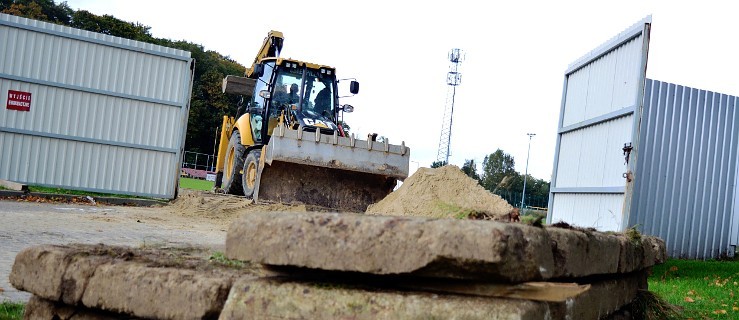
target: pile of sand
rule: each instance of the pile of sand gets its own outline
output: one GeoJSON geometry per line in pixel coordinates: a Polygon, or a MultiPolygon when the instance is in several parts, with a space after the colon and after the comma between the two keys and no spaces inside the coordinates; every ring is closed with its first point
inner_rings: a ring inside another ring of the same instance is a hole
{"type": "Polygon", "coordinates": [[[381,201],[370,206],[367,210],[366,214],[405,216],[422,216],[440,218],[458,218],[482,214],[490,218],[498,220],[506,219],[513,208],[507,201],[483,188],[473,179],[467,176],[457,166],[449,165],[437,169],[421,168],[414,174],[405,180],[402,186],[381,201]]]}
{"type": "Polygon", "coordinates": [[[304,212],[308,209],[302,205],[274,204],[254,204],[253,201],[242,197],[224,194],[219,194],[203,191],[196,191],[182,189],[177,199],[167,206],[168,210],[173,213],[189,217],[201,217],[219,221],[230,221],[246,213],[257,212],[272,212],[276,211],[295,212],[304,212]]]}

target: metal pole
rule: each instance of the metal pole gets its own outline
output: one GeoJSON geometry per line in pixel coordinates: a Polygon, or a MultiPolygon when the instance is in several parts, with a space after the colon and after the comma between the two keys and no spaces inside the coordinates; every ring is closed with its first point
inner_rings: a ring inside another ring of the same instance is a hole
{"type": "Polygon", "coordinates": [[[524,182],[522,195],[521,208],[522,214],[524,209],[524,204],[526,188],[526,184],[528,173],[528,167],[530,152],[531,138],[536,135],[533,133],[526,133],[529,137],[529,142],[527,155],[527,159],[524,178],[524,182]]]}

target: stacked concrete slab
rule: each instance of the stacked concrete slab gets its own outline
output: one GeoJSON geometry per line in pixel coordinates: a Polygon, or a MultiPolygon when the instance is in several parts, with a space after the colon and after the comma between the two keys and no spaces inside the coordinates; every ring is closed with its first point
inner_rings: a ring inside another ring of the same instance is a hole
{"type": "Polygon", "coordinates": [[[17,255],[10,282],[19,289],[33,293],[34,297],[27,307],[27,317],[37,319],[105,319],[117,317],[159,319],[344,319],[605,319],[632,301],[640,290],[646,289],[647,269],[665,260],[665,245],[660,239],[635,235],[630,236],[564,228],[542,228],[489,221],[372,216],[328,213],[266,213],[246,215],[231,225],[226,242],[226,257],[247,263],[242,266],[228,266],[204,259],[204,255],[184,250],[138,250],[100,246],[43,246],[29,248],[17,255]]]}

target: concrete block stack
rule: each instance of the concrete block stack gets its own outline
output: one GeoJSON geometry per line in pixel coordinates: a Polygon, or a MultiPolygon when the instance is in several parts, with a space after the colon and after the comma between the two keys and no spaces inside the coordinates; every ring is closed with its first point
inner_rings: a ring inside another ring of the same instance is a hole
{"type": "Polygon", "coordinates": [[[625,314],[617,312],[635,299],[638,291],[646,289],[647,273],[650,267],[665,260],[665,245],[660,239],[637,235],[609,234],[570,228],[539,227],[491,221],[378,216],[351,214],[305,212],[249,214],[231,224],[226,241],[226,257],[246,263],[242,266],[227,266],[203,259],[205,255],[185,250],[145,250],[99,246],[42,246],[29,248],[17,255],[10,282],[17,288],[35,294],[27,308],[27,317],[36,319],[96,319],[124,318],[173,319],[572,319],[606,319],[625,314]]]}

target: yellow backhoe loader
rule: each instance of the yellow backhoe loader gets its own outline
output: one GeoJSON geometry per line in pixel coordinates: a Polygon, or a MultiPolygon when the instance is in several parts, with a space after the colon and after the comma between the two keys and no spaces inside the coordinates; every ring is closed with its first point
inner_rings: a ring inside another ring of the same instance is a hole
{"type": "MultiPolygon", "coordinates": [[[[223,93],[242,95],[236,117],[224,116],[219,142],[215,188],[231,194],[243,195],[258,202],[302,203],[344,211],[363,212],[367,206],[380,200],[393,190],[398,180],[408,177],[410,150],[404,143],[393,145],[386,139],[375,141],[374,136],[362,141],[345,132],[341,124],[344,112],[353,112],[352,105],[339,105],[338,84],[335,69],[328,66],[279,57],[284,38],[281,32],[271,31],[265,39],[251,67],[246,70],[245,77],[227,76],[223,82],[223,93]]],[[[358,93],[359,83],[352,80],[348,88],[352,95],[358,93]]]]}

